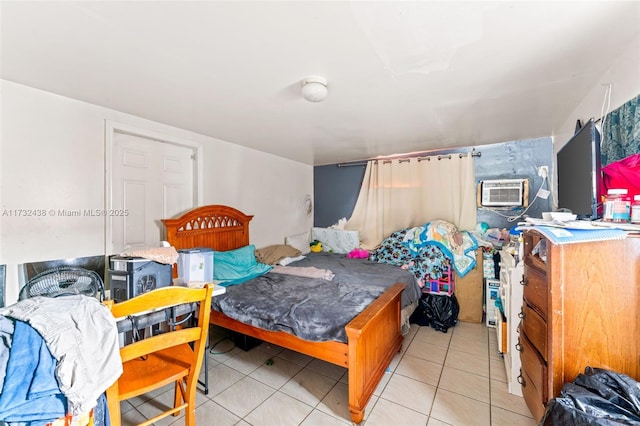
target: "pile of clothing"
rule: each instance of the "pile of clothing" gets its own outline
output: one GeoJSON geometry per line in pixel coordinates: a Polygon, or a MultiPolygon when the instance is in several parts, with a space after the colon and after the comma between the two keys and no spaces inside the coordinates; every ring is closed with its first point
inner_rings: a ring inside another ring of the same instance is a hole
{"type": "Polygon", "coordinates": [[[0,309],[0,420],[10,425],[16,423],[29,423],[44,424],[63,418],[87,416],[93,409],[92,422],[96,425],[109,424],[104,393],[117,379],[122,372],[116,322],[109,310],[96,299],[82,295],[70,295],[54,298],[37,296],[0,309]]]}
{"type": "Polygon", "coordinates": [[[435,246],[425,247],[420,254],[416,255],[403,242],[409,229],[404,229],[393,233],[371,252],[369,260],[376,262],[388,264],[406,269],[413,273],[419,285],[423,288],[425,282],[437,279],[448,271],[450,264],[449,260],[440,249],[435,246]]]}

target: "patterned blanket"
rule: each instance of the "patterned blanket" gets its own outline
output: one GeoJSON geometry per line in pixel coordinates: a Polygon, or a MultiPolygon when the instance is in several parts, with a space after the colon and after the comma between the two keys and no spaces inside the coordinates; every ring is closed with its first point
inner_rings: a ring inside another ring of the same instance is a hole
{"type": "Polygon", "coordinates": [[[369,260],[402,267],[412,272],[419,284],[423,286],[425,282],[438,279],[448,271],[451,264],[461,277],[467,274],[475,265],[475,256],[473,252],[477,247],[477,243],[471,234],[465,231],[458,231],[454,225],[444,221],[432,221],[423,226],[404,229],[393,233],[382,242],[370,255],[369,260]]]}
{"type": "Polygon", "coordinates": [[[475,266],[476,261],[474,252],[478,246],[474,237],[468,231],[459,231],[455,225],[443,220],[436,220],[427,223],[423,226],[410,229],[407,233],[404,243],[408,246],[412,253],[418,254],[426,248],[434,245],[441,249],[444,253],[453,263],[454,268],[462,278],[475,266]]]}
{"type": "Polygon", "coordinates": [[[407,233],[408,229],[404,229],[393,233],[388,237],[375,249],[371,253],[369,260],[374,262],[385,263],[406,269],[412,273],[420,287],[424,287],[425,282],[438,279],[449,270],[450,261],[441,250],[435,246],[426,247],[417,254],[413,253],[403,242],[407,233]]]}

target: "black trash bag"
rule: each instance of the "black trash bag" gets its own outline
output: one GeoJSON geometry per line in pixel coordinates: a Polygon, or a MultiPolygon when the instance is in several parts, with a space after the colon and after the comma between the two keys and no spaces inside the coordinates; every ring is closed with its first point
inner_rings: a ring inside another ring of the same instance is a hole
{"type": "Polygon", "coordinates": [[[545,426],[560,425],[640,425],[640,383],[626,375],[599,368],[585,367],[585,374],[580,374],[573,382],[564,384],[560,396],[549,401],[540,424],[545,426]]]}
{"type": "Polygon", "coordinates": [[[459,305],[454,293],[450,296],[445,295],[431,294],[427,293],[422,295],[414,312],[410,317],[410,323],[414,323],[423,326],[430,326],[439,331],[446,333],[449,327],[456,326],[459,312],[459,305]]]}

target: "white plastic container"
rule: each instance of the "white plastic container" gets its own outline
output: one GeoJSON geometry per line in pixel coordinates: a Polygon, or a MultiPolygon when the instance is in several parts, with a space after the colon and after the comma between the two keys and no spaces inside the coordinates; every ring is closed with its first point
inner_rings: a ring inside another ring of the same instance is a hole
{"type": "Polygon", "coordinates": [[[193,283],[208,283],[213,282],[214,254],[213,250],[209,248],[194,248],[178,250],[179,257],[178,262],[178,276],[184,284],[193,283]]]}
{"type": "Polygon", "coordinates": [[[634,195],[634,200],[631,207],[631,222],[635,224],[640,224],[640,195],[634,195]]]}
{"type": "Polygon", "coordinates": [[[627,189],[609,189],[604,201],[603,216],[603,221],[614,222],[630,222],[631,202],[627,189]]]}

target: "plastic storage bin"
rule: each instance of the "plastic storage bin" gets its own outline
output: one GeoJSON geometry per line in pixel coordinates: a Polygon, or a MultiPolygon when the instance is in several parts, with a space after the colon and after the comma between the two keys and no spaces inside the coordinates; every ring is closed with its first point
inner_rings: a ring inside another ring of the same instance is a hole
{"type": "Polygon", "coordinates": [[[449,265],[447,272],[437,279],[435,280],[431,280],[425,283],[425,288],[423,289],[423,293],[435,294],[451,296],[454,292],[455,283],[454,272],[449,265]]]}
{"type": "Polygon", "coordinates": [[[178,276],[184,283],[195,282],[213,282],[214,254],[213,250],[209,248],[193,248],[191,249],[184,249],[178,250],[179,257],[178,262],[178,276]]]}

